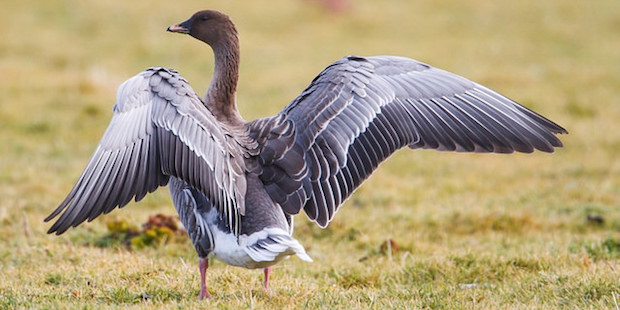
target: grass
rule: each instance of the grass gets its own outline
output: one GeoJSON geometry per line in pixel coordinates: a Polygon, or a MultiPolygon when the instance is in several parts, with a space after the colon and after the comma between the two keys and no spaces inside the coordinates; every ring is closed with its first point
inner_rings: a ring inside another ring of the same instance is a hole
{"type": "Polygon", "coordinates": [[[347,14],[329,14],[315,7],[311,1],[214,1],[156,2],[146,0],[95,2],[69,0],[31,1],[6,2],[0,22],[0,237],[0,308],[199,308],[378,308],[480,309],[515,308],[615,309],[620,301],[620,149],[620,109],[619,2],[614,0],[588,1],[383,1],[359,0],[347,14]],[[97,247],[91,241],[106,236],[106,219],[122,218],[138,225],[154,213],[174,213],[166,190],[159,191],[140,202],[72,230],[60,237],[48,236],[42,219],[62,200],[79,175],[109,121],[117,85],[148,66],[161,65],[179,69],[200,93],[208,83],[213,65],[209,50],[188,38],[166,33],[164,29],[206,6],[228,12],[238,24],[242,46],[242,71],[238,99],[246,120],[274,114],[299,93],[324,66],[344,55],[396,54],[411,57],[460,74],[491,87],[562,124],[571,134],[561,137],[567,146],[554,154],[482,155],[403,151],[390,158],[341,210],[328,229],[322,230],[298,215],[295,235],[315,260],[311,265],[294,258],[275,266],[271,294],[261,290],[262,273],[231,267],[215,261],[207,274],[213,300],[197,301],[199,282],[195,253],[189,241],[131,250],[123,246],[97,247]],[[395,246],[385,247],[389,238],[395,246]]]}

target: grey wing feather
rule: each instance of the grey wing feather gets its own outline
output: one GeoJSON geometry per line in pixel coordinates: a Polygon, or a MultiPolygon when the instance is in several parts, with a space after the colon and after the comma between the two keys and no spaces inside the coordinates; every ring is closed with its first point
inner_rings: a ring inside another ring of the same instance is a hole
{"type": "MultiPolygon", "coordinates": [[[[318,75],[307,88],[277,116],[270,121],[294,123],[295,138],[285,153],[276,155],[282,164],[287,156],[303,157],[303,163],[299,164],[298,159],[291,161],[295,167],[279,167],[281,171],[298,171],[294,189],[281,187],[269,192],[289,214],[296,214],[302,207],[310,219],[325,227],[333,217],[338,208],[365,179],[373,172],[380,163],[398,149],[404,147],[433,149],[443,151],[508,153],[515,152],[531,152],[535,149],[549,153],[562,144],[555,134],[567,132],[562,127],[507,98],[485,87],[459,76],[407,58],[389,56],[363,57],[350,56],[335,62],[318,75]]],[[[281,173],[269,178],[276,179],[280,176],[290,177],[290,173],[281,173]]]]}
{"type": "Polygon", "coordinates": [[[299,205],[304,203],[307,199],[306,191],[298,190],[303,187],[303,181],[307,176],[307,166],[304,159],[304,150],[295,143],[296,139],[294,123],[282,116],[254,120],[249,125],[250,135],[258,145],[257,159],[259,171],[257,171],[266,191],[273,200],[280,205],[287,214],[295,214],[299,212],[299,205]]]}
{"type": "Polygon", "coordinates": [[[137,201],[160,186],[167,185],[170,176],[178,177],[202,192],[227,220],[233,230],[238,233],[238,218],[244,211],[245,180],[242,150],[232,147],[237,144],[230,142],[231,136],[228,132],[205,107],[186,81],[174,71],[163,68],[151,68],[128,80],[119,87],[112,120],[80,178],[63,202],[44,220],[48,221],[59,215],[58,220],[51,226],[49,233],[61,234],[69,228],[125,205],[133,199],[137,201]]]}

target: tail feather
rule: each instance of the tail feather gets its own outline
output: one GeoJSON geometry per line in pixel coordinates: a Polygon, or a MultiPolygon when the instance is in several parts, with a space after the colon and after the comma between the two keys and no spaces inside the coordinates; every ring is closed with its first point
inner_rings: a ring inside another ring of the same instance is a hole
{"type": "Polygon", "coordinates": [[[295,254],[301,259],[308,262],[312,262],[312,259],[309,257],[304,248],[297,240],[286,234],[283,232],[272,232],[264,238],[260,239],[244,248],[246,252],[254,261],[258,262],[277,261],[287,256],[295,254]]]}

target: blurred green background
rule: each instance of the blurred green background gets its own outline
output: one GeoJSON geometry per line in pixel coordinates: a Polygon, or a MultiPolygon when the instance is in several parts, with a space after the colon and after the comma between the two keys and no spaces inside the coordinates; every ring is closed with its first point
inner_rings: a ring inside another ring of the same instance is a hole
{"type": "Polygon", "coordinates": [[[347,202],[328,229],[321,230],[298,215],[296,235],[316,261],[310,265],[293,258],[276,267],[271,295],[260,290],[260,273],[225,266],[217,261],[208,275],[214,297],[208,305],[222,307],[309,308],[499,308],[613,308],[620,295],[620,95],[620,2],[616,0],[586,1],[551,0],[547,1],[351,1],[342,12],[330,12],[315,0],[235,1],[3,1],[0,23],[0,264],[0,308],[29,307],[197,307],[198,276],[193,249],[189,242],[169,247],[130,251],[123,248],[97,248],[84,241],[106,234],[105,219],[123,218],[138,224],[154,213],[174,214],[166,190],[160,190],[142,201],[57,237],[44,235],[48,226],[41,221],[70,191],[111,118],[116,89],[123,81],[150,66],[169,66],[181,72],[201,95],[207,87],[214,63],[209,48],[188,37],[165,32],[166,26],[186,20],[196,10],[213,8],[229,14],[239,29],[242,53],[238,102],[246,120],[275,114],[297,95],[325,66],[345,55],[397,55],[410,57],[464,76],[500,92],[564,126],[570,134],[561,137],[566,146],[554,154],[485,155],[403,151],[396,154],[347,202]],[[388,254],[382,246],[388,238],[399,244],[399,250],[388,254]]]}

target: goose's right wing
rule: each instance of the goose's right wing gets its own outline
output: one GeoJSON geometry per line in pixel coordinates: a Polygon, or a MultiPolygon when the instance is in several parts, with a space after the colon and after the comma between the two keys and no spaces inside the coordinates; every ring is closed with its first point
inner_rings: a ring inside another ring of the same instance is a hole
{"type": "Polygon", "coordinates": [[[175,71],[162,68],[151,68],[130,79],[119,87],[114,114],[109,126],[81,176],[64,201],[44,220],[48,221],[59,215],[60,216],[47,232],[61,234],[69,228],[125,205],[133,199],[137,201],[160,186],[167,184],[170,176],[178,177],[202,192],[214,205],[234,231],[238,232],[239,214],[244,212],[245,172],[242,150],[233,140],[233,134],[216,120],[212,113],[205,107],[186,81],[175,71]]]}

